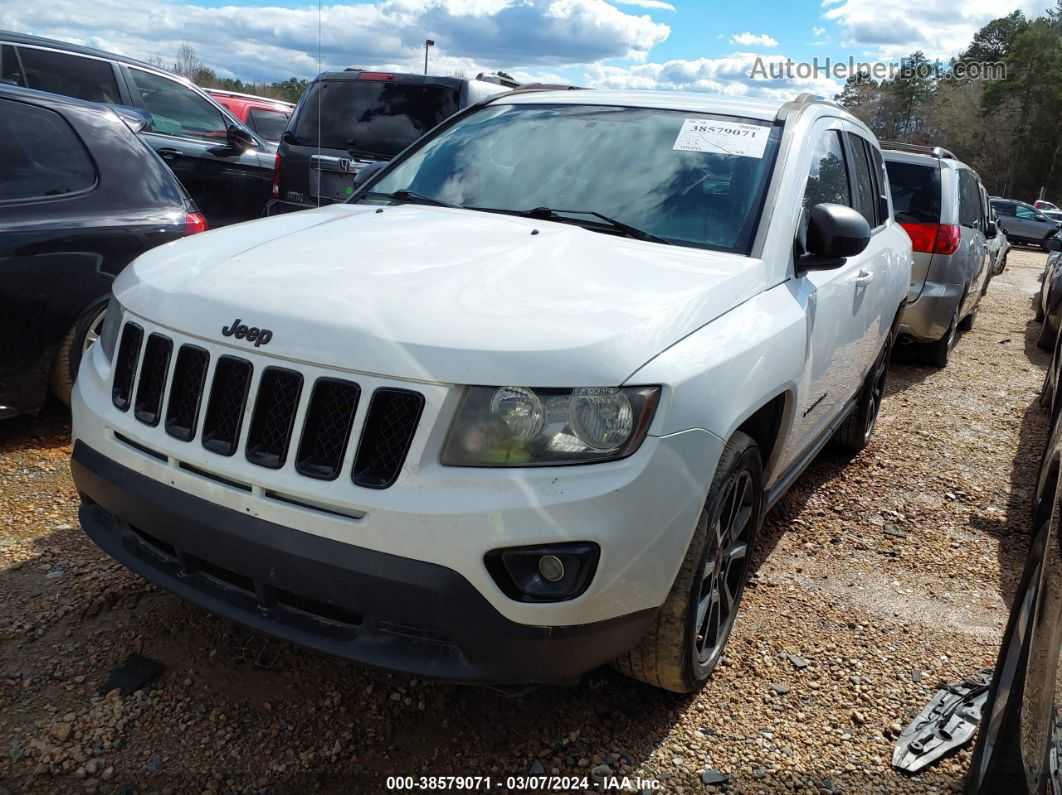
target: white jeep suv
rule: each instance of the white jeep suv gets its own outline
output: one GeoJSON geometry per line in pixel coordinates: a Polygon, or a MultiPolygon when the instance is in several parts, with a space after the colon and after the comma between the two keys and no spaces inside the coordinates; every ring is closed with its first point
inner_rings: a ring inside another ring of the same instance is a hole
{"type": "Polygon", "coordinates": [[[347,203],[233,226],[155,248],[119,276],[100,342],[86,358],[75,389],[73,466],[85,532],[110,555],[166,589],[252,628],[352,660],[413,675],[498,684],[562,683],[610,660],[629,675],[677,692],[702,685],[719,659],[733,624],[762,516],[831,438],[856,451],[874,429],[899,312],[910,280],[911,242],[893,218],[878,144],[868,129],[840,107],[805,96],[790,103],[682,93],[555,91],[507,93],[459,113],[374,174],[347,203]]]}

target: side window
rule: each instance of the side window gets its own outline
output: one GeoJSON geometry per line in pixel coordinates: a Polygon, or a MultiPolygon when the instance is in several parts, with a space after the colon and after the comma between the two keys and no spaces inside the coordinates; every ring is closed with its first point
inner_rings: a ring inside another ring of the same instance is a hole
{"type": "Polygon", "coordinates": [[[0,103],[0,141],[4,141],[4,156],[0,161],[0,201],[28,200],[62,196],[92,188],[96,181],[96,170],[89,154],[80,140],[65,120],[55,112],[25,103],[2,99],[0,103]]]}
{"type": "Polygon", "coordinates": [[[7,44],[0,46],[0,80],[14,85],[25,86],[20,66],[17,55],[13,46],[7,44]]]}
{"type": "Polygon", "coordinates": [[[866,148],[861,137],[850,133],[846,133],[849,144],[853,162],[852,166],[856,185],[856,198],[855,207],[864,217],[871,228],[877,226],[877,206],[875,186],[875,182],[872,176],[866,148]]]}
{"type": "Polygon", "coordinates": [[[1017,217],[1027,219],[1035,219],[1040,215],[1031,208],[1021,205],[1016,205],[1014,208],[1014,213],[1017,217]]]}
{"type": "Polygon", "coordinates": [[[225,140],[227,127],[226,118],[210,102],[179,82],[132,67],[129,71],[140,94],[145,108],[152,116],[151,132],[197,138],[220,142],[225,140]]]}
{"type": "Polygon", "coordinates": [[[971,228],[981,228],[980,200],[978,183],[972,172],[966,169],[960,169],[958,173],[959,183],[959,225],[971,228]]]}
{"type": "Polygon", "coordinates": [[[880,150],[869,142],[865,141],[867,148],[871,155],[871,161],[877,185],[877,193],[879,214],[878,223],[883,225],[888,219],[888,209],[881,205],[881,197],[890,197],[890,190],[887,171],[880,150]]]}
{"type": "Polygon", "coordinates": [[[278,141],[283,133],[288,121],[288,114],[278,111],[257,108],[250,110],[248,120],[261,137],[268,141],[278,141]]]}
{"type": "Polygon", "coordinates": [[[1000,217],[1014,217],[1016,213],[1014,205],[1003,203],[993,203],[992,206],[1000,217]]]}
{"type": "Polygon", "coordinates": [[[111,62],[60,52],[24,47],[17,48],[25,74],[25,84],[31,88],[94,102],[120,103],[121,99],[111,62]]]}
{"type": "Polygon", "coordinates": [[[813,154],[807,185],[803,199],[805,215],[816,205],[822,203],[832,203],[852,206],[848,171],[846,166],[839,132],[835,130],[827,130],[821,135],[813,154]]]}

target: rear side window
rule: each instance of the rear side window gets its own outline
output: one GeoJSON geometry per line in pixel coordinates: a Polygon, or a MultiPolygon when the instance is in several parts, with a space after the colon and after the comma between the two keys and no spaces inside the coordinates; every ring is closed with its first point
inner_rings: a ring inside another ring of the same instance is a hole
{"type": "Polygon", "coordinates": [[[458,110],[458,91],[451,87],[356,79],[323,81],[315,84],[302,100],[292,133],[298,145],[316,146],[320,125],[320,147],[347,150],[355,154],[393,156],[458,110]]]}
{"type": "Polygon", "coordinates": [[[14,47],[10,45],[2,45],[0,48],[0,80],[16,85],[25,86],[19,62],[14,47]]]}
{"type": "Polygon", "coordinates": [[[972,172],[966,169],[962,169],[958,171],[959,183],[959,225],[971,228],[981,228],[981,221],[980,187],[978,181],[972,172]]]}
{"type": "Polygon", "coordinates": [[[264,109],[250,109],[248,120],[261,137],[272,142],[279,140],[287,124],[289,114],[279,111],[264,109]]]}
{"type": "Polygon", "coordinates": [[[145,108],[152,116],[151,131],[157,133],[204,139],[212,141],[224,141],[227,136],[227,125],[225,117],[214,105],[186,86],[174,80],[134,68],[129,71],[141,96],[145,108]]]}
{"type": "Polygon", "coordinates": [[[28,87],[94,102],[113,103],[122,102],[111,62],[58,52],[19,46],[18,50],[25,73],[25,83],[28,87]]]}
{"type": "Polygon", "coordinates": [[[877,226],[877,205],[875,185],[866,149],[863,139],[858,135],[847,134],[853,161],[852,165],[856,188],[855,195],[856,200],[855,207],[864,217],[871,228],[877,226]]]}
{"type": "Polygon", "coordinates": [[[1015,216],[1015,208],[1013,204],[997,202],[993,202],[990,206],[996,211],[999,216],[1006,216],[1011,217],[1015,216]]]}
{"type": "Polygon", "coordinates": [[[897,221],[907,223],[940,223],[941,201],[941,190],[939,168],[936,164],[920,164],[892,161],[886,161],[886,165],[895,217],[897,221]]]}
{"type": "Polygon", "coordinates": [[[80,140],[65,120],[55,112],[32,105],[0,98],[0,136],[4,155],[0,160],[0,201],[29,200],[58,197],[83,191],[93,187],[96,181],[96,170],[89,154],[80,140]]]}

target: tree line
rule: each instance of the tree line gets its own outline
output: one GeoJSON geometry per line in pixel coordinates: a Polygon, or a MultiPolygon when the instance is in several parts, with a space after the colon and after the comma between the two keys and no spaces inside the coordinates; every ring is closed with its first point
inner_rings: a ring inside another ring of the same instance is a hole
{"type": "Polygon", "coordinates": [[[175,62],[167,63],[159,55],[151,56],[146,60],[153,65],[173,72],[190,80],[202,88],[213,88],[251,94],[296,103],[308,87],[310,81],[292,76],[285,80],[270,83],[262,81],[244,81],[237,78],[226,78],[218,77],[213,69],[205,65],[200,59],[194,47],[188,43],[183,43],[178,46],[175,62]]]}
{"type": "Polygon", "coordinates": [[[975,34],[966,49],[944,66],[928,60],[923,52],[916,52],[904,59],[902,70],[892,79],[875,80],[865,71],[850,76],[836,100],[862,120],[880,140],[942,146],[976,169],[991,194],[1033,201],[1043,189],[1047,198],[1062,201],[1062,22],[1062,0],[1055,0],[1055,6],[1040,17],[1029,19],[1020,10],[989,22],[975,34]],[[1003,64],[1002,74],[980,80],[964,75],[971,64],[1003,64]]]}

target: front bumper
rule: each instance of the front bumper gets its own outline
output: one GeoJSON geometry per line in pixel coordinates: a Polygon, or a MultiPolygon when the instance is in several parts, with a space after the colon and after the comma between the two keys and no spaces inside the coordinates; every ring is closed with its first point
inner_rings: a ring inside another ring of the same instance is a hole
{"type": "Polygon", "coordinates": [[[495,684],[568,683],[634,646],[650,626],[655,609],[584,625],[556,627],[526,625],[506,619],[460,574],[443,566],[388,554],[309,534],[213,504],[140,474],[78,441],[72,459],[73,478],[82,496],[81,521],[86,533],[107,553],[137,573],[188,600],[249,627],[313,649],[365,664],[420,677],[495,684]]]}
{"type": "Polygon", "coordinates": [[[898,333],[921,343],[935,342],[943,338],[949,327],[955,311],[963,297],[963,285],[926,281],[917,299],[906,304],[900,319],[898,333]]]}

